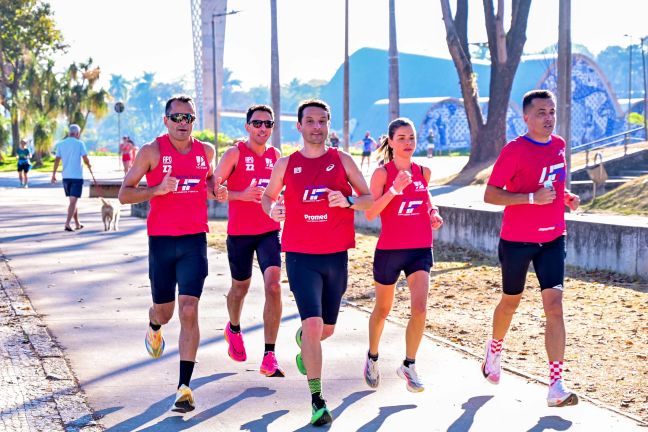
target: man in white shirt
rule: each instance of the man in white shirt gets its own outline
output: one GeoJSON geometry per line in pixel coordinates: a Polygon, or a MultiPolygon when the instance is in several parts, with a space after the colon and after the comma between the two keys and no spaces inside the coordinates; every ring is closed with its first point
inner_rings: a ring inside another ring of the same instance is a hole
{"type": "Polygon", "coordinates": [[[56,175],[59,164],[62,160],[63,166],[62,175],[65,194],[69,199],[69,203],[66,222],[64,227],[65,231],[74,231],[70,225],[72,219],[74,219],[76,230],[82,229],[83,225],[79,222],[77,207],[77,200],[81,197],[83,185],[83,172],[81,160],[85,163],[92,177],[94,183],[96,183],[87,154],[85,143],[79,139],[81,130],[79,126],[72,123],[69,127],[69,132],[66,138],[56,144],[55,149],[56,158],[54,164],[51,182],[56,184],[57,180],[56,175]]]}

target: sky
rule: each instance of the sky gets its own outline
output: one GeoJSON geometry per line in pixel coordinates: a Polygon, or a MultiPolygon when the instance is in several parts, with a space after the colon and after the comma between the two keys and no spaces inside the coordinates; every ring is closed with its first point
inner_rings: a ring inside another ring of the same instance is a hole
{"type": "MultiPolygon", "coordinates": [[[[102,71],[102,82],[107,83],[111,74],[120,74],[131,80],[145,72],[154,72],[158,81],[165,82],[181,79],[193,82],[193,54],[190,0],[46,0],[51,4],[57,24],[69,46],[68,52],[57,60],[62,67],[73,61],[84,61],[91,56],[102,71]]],[[[277,0],[279,33],[280,81],[285,84],[295,78],[303,81],[330,80],[344,59],[344,0],[277,0]]],[[[227,18],[224,57],[224,66],[233,71],[233,78],[242,81],[244,88],[270,84],[270,0],[228,0],[228,10],[242,11],[227,18]]],[[[627,46],[630,42],[639,43],[639,37],[648,35],[645,18],[648,14],[648,0],[572,0],[572,42],[585,45],[595,55],[609,45],[627,46]]],[[[439,0],[396,0],[398,51],[449,58],[439,0]]],[[[363,47],[388,49],[388,0],[350,0],[350,54],[363,47]]],[[[530,12],[525,52],[536,52],[558,41],[558,0],[533,0],[530,12]]],[[[470,0],[469,39],[472,43],[486,41],[481,0],[470,0]]],[[[510,0],[505,0],[506,23],[510,22],[510,0]]]]}

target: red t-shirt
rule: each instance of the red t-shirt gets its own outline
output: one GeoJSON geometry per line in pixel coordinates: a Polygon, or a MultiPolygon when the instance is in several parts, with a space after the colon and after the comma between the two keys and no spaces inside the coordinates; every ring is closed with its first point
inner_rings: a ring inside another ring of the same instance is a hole
{"type": "MultiPolygon", "coordinates": [[[[376,248],[383,250],[426,248],[432,247],[432,232],[429,212],[431,206],[429,193],[427,188],[428,184],[423,175],[421,167],[413,163],[411,167],[412,175],[412,183],[405,187],[401,194],[394,196],[387,206],[380,212],[381,224],[381,231],[376,248]]],[[[384,166],[387,172],[387,178],[383,190],[383,194],[389,190],[399,172],[392,160],[384,166]]]]}
{"type": "MultiPolygon", "coordinates": [[[[257,186],[267,187],[273,167],[277,159],[277,151],[272,147],[267,147],[261,157],[248,148],[245,142],[239,142],[237,146],[239,150],[239,156],[235,169],[227,180],[227,186],[229,191],[244,191],[254,180],[257,186]]],[[[256,235],[278,230],[280,229],[280,224],[271,219],[263,210],[260,203],[237,200],[231,200],[228,206],[228,221],[227,234],[232,235],[256,235]]]]}
{"type": "Polygon", "coordinates": [[[336,148],[329,148],[325,154],[317,158],[307,158],[298,151],[290,155],[284,176],[285,191],[284,198],[286,213],[282,236],[282,250],[286,252],[295,252],[313,254],[326,254],[345,251],[355,246],[354,217],[354,209],[329,206],[326,188],[341,192],[346,196],[353,194],[338,152],[336,148]]]}
{"type": "Polygon", "coordinates": [[[209,165],[202,141],[192,138],[191,150],[186,154],[181,154],[172,146],[169,136],[165,134],[157,138],[160,152],[160,158],[156,167],[146,174],[147,186],[152,187],[160,184],[168,171],[178,179],[177,190],[163,195],[152,197],[150,201],[150,210],[147,220],[147,230],[149,236],[177,236],[208,232],[206,177],[209,171],[209,165]]]}
{"type": "Polygon", "coordinates": [[[559,136],[553,135],[548,143],[536,142],[525,136],[521,136],[508,143],[502,150],[494,166],[488,184],[515,193],[527,193],[535,192],[550,180],[556,192],[556,198],[552,203],[544,205],[528,204],[505,206],[501,231],[501,238],[508,241],[542,243],[551,241],[566,233],[564,213],[565,169],[565,141],[559,136]]]}

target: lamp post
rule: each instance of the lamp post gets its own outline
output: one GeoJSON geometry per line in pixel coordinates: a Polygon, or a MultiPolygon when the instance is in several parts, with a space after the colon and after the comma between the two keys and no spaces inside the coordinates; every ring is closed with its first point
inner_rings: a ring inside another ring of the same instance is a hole
{"type": "MultiPolygon", "coordinates": [[[[632,35],[628,34],[623,35],[629,38],[629,45],[628,50],[629,48],[628,79],[628,106],[627,110],[626,119],[628,119],[630,114],[631,108],[632,83],[632,35]]],[[[629,134],[626,134],[625,139],[626,147],[629,141],[629,134]]],[[[629,121],[628,124],[629,126],[629,121]]]]}
{"type": "Polygon", "coordinates": [[[219,158],[218,149],[219,151],[218,134],[218,103],[217,99],[218,93],[218,86],[216,63],[215,22],[215,18],[236,14],[241,11],[232,10],[234,11],[218,13],[212,13],[211,20],[212,51],[213,61],[212,65],[213,67],[213,110],[214,132],[215,162],[218,163],[219,158]]]}
{"type": "MultiPolygon", "coordinates": [[[[118,155],[120,151],[119,143],[121,139],[121,126],[120,117],[125,108],[124,103],[120,101],[119,101],[114,104],[114,109],[118,116],[118,155]]],[[[118,159],[118,166],[121,167],[121,164],[119,156],[118,159]]]]}
{"type": "Polygon", "coordinates": [[[648,39],[648,35],[641,38],[641,45],[642,63],[643,67],[642,69],[643,75],[644,97],[644,110],[643,110],[645,139],[648,140],[648,120],[647,122],[648,114],[648,101],[647,97],[648,91],[648,80],[646,66],[646,50],[644,46],[644,42],[648,39]]]}

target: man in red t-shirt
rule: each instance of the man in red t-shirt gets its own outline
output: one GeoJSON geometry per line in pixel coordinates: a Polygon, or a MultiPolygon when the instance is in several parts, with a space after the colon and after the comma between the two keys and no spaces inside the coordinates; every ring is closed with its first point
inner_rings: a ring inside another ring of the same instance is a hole
{"type": "Polygon", "coordinates": [[[215,170],[214,176],[227,180],[228,196],[228,226],[227,248],[232,284],[227,296],[227,306],[230,320],[225,327],[225,338],[228,343],[228,355],[235,361],[244,362],[247,358],[240,322],[244,300],[250,287],[253,262],[255,252],[264,280],[265,295],[264,320],[264,355],[259,372],[269,377],[283,377],[284,373],[278,364],[275,354],[275,345],[281,319],[282,310],[280,276],[281,272],[281,250],[279,238],[280,222],[273,221],[261,208],[261,198],[269,181],[274,164],[281,155],[279,150],[266,144],[272,133],[274,124],[274,113],[271,107],[264,105],[251,105],[247,111],[245,128],[248,133],[248,140],[231,147],[225,152],[215,170]]]}
{"type": "Polygon", "coordinates": [[[227,190],[214,180],[213,171],[214,149],[213,145],[196,140],[191,135],[193,123],[196,119],[194,102],[189,96],[176,96],[166,102],[164,122],[168,132],[142,147],[126,176],[119,192],[119,199],[122,204],[150,201],[150,210],[147,220],[147,231],[149,238],[149,274],[153,304],[148,310],[149,322],[144,344],[151,358],[160,358],[166,346],[161,327],[169,322],[174,313],[177,287],[178,311],[180,326],[178,349],[180,360],[179,382],[172,411],[185,413],[196,408],[190,384],[200,339],[198,320],[198,305],[208,271],[206,234],[208,230],[207,209],[207,197],[226,200],[227,190]],[[147,187],[139,187],[140,180],[146,175],[147,187]]]}
{"type": "Polygon", "coordinates": [[[528,129],[528,133],[508,143],[502,150],[495,164],[484,195],[485,202],[505,206],[498,252],[502,270],[502,297],[494,312],[492,338],[486,344],[482,373],[489,382],[498,385],[501,372],[500,365],[503,341],[522,296],[529,265],[532,261],[539,281],[546,320],[545,345],[549,362],[550,385],[547,402],[551,408],[578,404],[578,396],[565,388],[562,378],[565,347],[565,330],[562,305],[564,284],[565,240],[566,230],[564,212],[565,205],[574,210],[579,206],[580,198],[565,188],[566,165],[565,158],[565,141],[560,137],[552,134],[555,126],[555,96],[547,90],[535,90],[527,93],[523,99],[523,117],[528,129]]]}
{"type": "Polygon", "coordinates": [[[338,149],[326,146],[330,121],[330,110],[327,104],[319,100],[309,100],[301,103],[298,109],[297,129],[301,132],[304,144],[300,150],[277,161],[262,199],[263,210],[275,221],[285,221],[282,236],[282,249],[286,254],[286,267],[290,288],[294,295],[302,322],[302,327],[298,330],[296,338],[301,351],[296,358],[298,369],[307,376],[312,405],[311,423],[317,426],[331,423],[333,419],[323,398],[321,385],[322,353],[321,341],[331,336],[334,331],[342,298],[347,286],[348,249],[355,246],[354,231],[354,210],[365,210],[371,206],[373,199],[360,170],[351,155],[338,149]],[[284,196],[278,196],[285,185],[284,196]],[[353,196],[354,189],[358,196],[353,196]]]}

